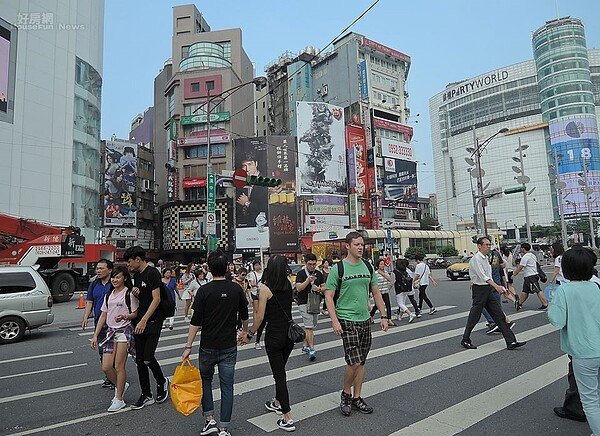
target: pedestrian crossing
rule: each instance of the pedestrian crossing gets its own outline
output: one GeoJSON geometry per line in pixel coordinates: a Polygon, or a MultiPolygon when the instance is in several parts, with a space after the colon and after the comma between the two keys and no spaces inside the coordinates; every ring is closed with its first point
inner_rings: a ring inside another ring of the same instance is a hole
{"type": "MultiPolygon", "coordinates": [[[[557,331],[547,323],[545,312],[523,310],[510,316],[517,324],[515,331],[519,340],[529,341],[526,347],[509,352],[501,335],[486,336],[483,321],[476,326],[471,339],[479,348],[465,351],[459,344],[468,313],[467,307],[438,306],[436,315],[426,315],[410,324],[405,319],[385,332],[381,331],[377,318],[373,330],[373,343],[367,363],[362,395],[375,409],[375,414],[342,417],[338,409],[345,365],[341,340],[332,333],[330,318],[321,316],[315,334],[317,360],[311,363],[297,344],[290,357],[287,367],[287,377],[297,434],[318,434],[325,428],[329,434],[454,435],[497,420],[504,410],[525,401],[532,396],[546,397],[549,402],[547,420],[553,429],[563,426],[570,435],[589,435],[588,426],[561,421],[553,422],[552,406],[560,405],[566,384],[567,358],[559,351],[557,331]],[[509,364],[511,371],[502,371],[509,364]]],[[[88,347],[93,332],[76,329],[65,329],[35,346],[36,353],[28,356],[0,359],[0,435],[43,434],[98,434],[88,428],[101,429],[107,419],[119,427],[119,433],[138,434],[141,422],[156,432],[177,430],[178,435],[198,434],[202,419],[200,410],[186,418],[178,415],[170,404],[154,405],[138,411],[125,410],[117,414],[108,414],[105,410],[113,393],[99,387],[102,379],[97,353],[88,347]],[[51,405],[70,401],[68,413],[56,414],[51,405]],[[46,412],[23,415],[22,407],[36,407],[46,412]]],[[[274,384],[265,350],[257,350],[251,345],[239,346],[234,389],[234,412],[231,429],[232,435],[262,435],[278,431],[275,414],[265,411],[263,404],[274,395],[274,384]]],[[[187,335],[187,322],[178,314],[173,330],[163,329],[156,356],[166,375],[171,376],[180,361],[187,335]]],[[[135,365],[129,360],[127,370],[131,386],[124,399],[130,404],[140,395],[135,365]]],[[[540,423],[525,430],[521,434],[548,434],[540,423]]],[[[221,399],[216,375],[212,391],[215,402],[221,399]]],[[[196,365],[200,333],[194,343],[192,363],[196,365]]],[[[296,321],[301,319],[295,306],[292,312],[296,321]]],[[[515,434],[499,428],[497,434],[515,434]]],[[[25,341],[15,346],[27,346],[25,341]]]]}

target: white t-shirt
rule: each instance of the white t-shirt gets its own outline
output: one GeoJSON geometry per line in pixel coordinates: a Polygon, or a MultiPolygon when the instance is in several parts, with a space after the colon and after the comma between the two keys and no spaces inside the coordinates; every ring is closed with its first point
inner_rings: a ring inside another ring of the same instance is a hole
{"type": "Polygon", "coordinates": [[[561,265],[562,259],[562,255],[557,256],[554,261],[554,265],[555,269],[557,266],[560,270],[559,273],[556,277],[556,280],[561,283],[566,282],[566,281],[562,273],[562,269],[561,265]]]}
{"type": "Polygon", "coordinates": [[[420,277],[419,281],[420,285],[428,285],[430,284],[429,280],[429,276],[430,272],[429,268],[424,262],[420,262],[416,265],[414,274],[419,276],[420,277]]]}
{"type": "Polygon", "coordinates": [[[522,257],[519,265],[523,267],[524,277],[528,277],[530,276],[537,275],[537,260],[536,255],[530,252],[526,252],[522,257]]]}

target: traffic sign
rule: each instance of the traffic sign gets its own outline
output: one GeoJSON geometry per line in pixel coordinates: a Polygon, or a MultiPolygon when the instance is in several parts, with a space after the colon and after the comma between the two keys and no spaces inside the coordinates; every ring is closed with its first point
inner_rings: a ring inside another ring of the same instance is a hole
{"type": "Polygon", "coordinates": [[[207,233],[208,235],[212,235],[216,234],[216,213],[214,212],[207,212],[206,218],[207,224],[207,233]]]}
{"type": "Polygon", "coordinates": [[[244,188],[247,184],[247,174],[246,170],[242,169],[236,169],[233,174],[232,179],[232,181],[235,187],[240,188],[244,188]]]}
{"type": "Polygon", "coordinates": [[[215,191],[216,179],[216,175],[213,173],[208,173],[207,178],[207,212],[214,213],[216,208],[216,196],[215,191]]]}

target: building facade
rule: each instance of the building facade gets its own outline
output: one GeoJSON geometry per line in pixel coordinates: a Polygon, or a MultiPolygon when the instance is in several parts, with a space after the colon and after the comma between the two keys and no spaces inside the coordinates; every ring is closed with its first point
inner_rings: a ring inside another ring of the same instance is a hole
{"type": "MultiPolygon", "coordinates": [[[[530,225],[549,225],[560,219],[561,211],[556,198],[562,198],[567,217],[581,217],[588,211],[582,206],[587,203],[577,179],[573,180],[573,173],[581,172],[586,164],[587,148],[592,158],[598,157],[597,122],[594,113],[600,102],[600,50],[587,50],[580,20],[562,19],[557,23],[550,22],[534,34],[534,52],[536,59],[496,69],[473,78],[451,84],[430,99],[430,111],[434,165],[435,169],[438,219],[445,229],[456,229],[458,225],[472,227],[477,224],[478,232],[482,234],[481,192],[486,196],[486,220],[505,231],[514,232],[514,228],[524,226],[528,215],[530,225]],[[553,145],[560,129],[564,132],[569,124],[577,143],[564,144],[557,148],[553,145]],[[556,153],[561,181],[571,180],[559,197],[556,192],[556,153]],[[525,185],[525,194],[493,195],[509,188],[514,188],[525,185]],[[475,161],[478,144],[481,155],[479,172],[475,161]],[[569,159],[577,159],[577,165],[568,166],[569,159]],[[559,122],[557,129],[550,127],[559,122]],[[568,31],[562,28],[567,23],[568,31]]],[[[588,159],[590,193],[593,197],[596,188],[592,187],[597,167],[594,159],[588,159]]],[[[594,206],[594,215],[600,210],[594,206]]]]}
{"type": "Polygon", "coordinates": [[[10,214],[63,226],[73,225],[81,228],[89,243],[97,240],[101,217],[99,210],[102,175],[100,161],[100,120],[103,52],[104,0],[72,0],[50,3],[21,0],[0,3],[0,68],[5,69],[7,79],[0,83],[0,201],[0,210],[10,214]]]}

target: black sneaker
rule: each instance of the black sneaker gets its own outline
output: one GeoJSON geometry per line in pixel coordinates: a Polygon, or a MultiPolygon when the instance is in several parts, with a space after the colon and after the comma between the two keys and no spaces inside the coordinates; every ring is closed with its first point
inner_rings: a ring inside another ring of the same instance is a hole
{"type": "Polygon", "coordinates": [[[295,431],[296,428],[293,420],[289,419],[291,420],[285,421],[284,417],[279,419],[277,420],[277,424],[280,429],[290,432],[295,431]]]}
{"type": "Polygon", "coordinates": [[[536,310],[541,311],[546,311],[548,308],[547,304],[546,306],[543,305],[541,306],[536,310]]]}
{"type": "Polygon", "coordinates": [[[169,382],[168,378],[165,378],[165,382],[162,384],[157,385],[157,389],[156,402],[160,404],[164,402],[168,397],[169,389],[169,382]]]}
{"type": "Polygon", "coordinates": [[[490,324],[488,330],[484,333],[487,335],[489,335],[498,331],[499,331],[499,326],[495,324],[490,324]]]}
{"type": "Polygon", "coordinates": [[[154,398],[151,396],[147,396],[143,394],[142,394],[138,400],[132,405],[131,404],[131,409],[136,410],[141,409],[146,406],[154,404],[155,402],[154,398]]]}
{"type": "Polygon", "coordinates": [[[105,378],[101,386],[103,388],[108,388],[113,389],[115,388],[112,382],[106,378],[105,378]]]}
{"type": "Polygon", "coordinates": [[[360,397],[356,398],[353,398],[351,404],[352,408],[356,409],[362,413],[367,414],[373,413],[373,408],[367,405],[364,400],[360,397]]]}
{"type": "Polygon", "coordinates": [[[343,391],[342,390],[341,395],[340,410],[343,415],[348,416],[351,414],[352,404],[352,398],[351,394],[348,394],[343,391]]]}
{"type": "Polygon", "coordinates": [[[275,413],[280,415],[282,414],[282,410],[281,406],[277,406],[275,402],[275,400],[270,400],[266,402],[265,403],[265,408],[270,411],[275,412],[275,413]]]}
{"type": "Polygon", "coordinates": [[[201,436],[205,436],[214,433],[218,433],[219,431],[216,421],[213,419],[209,420],[211,421],[205,421],[205,425],[200,433],[201,436]]]}

